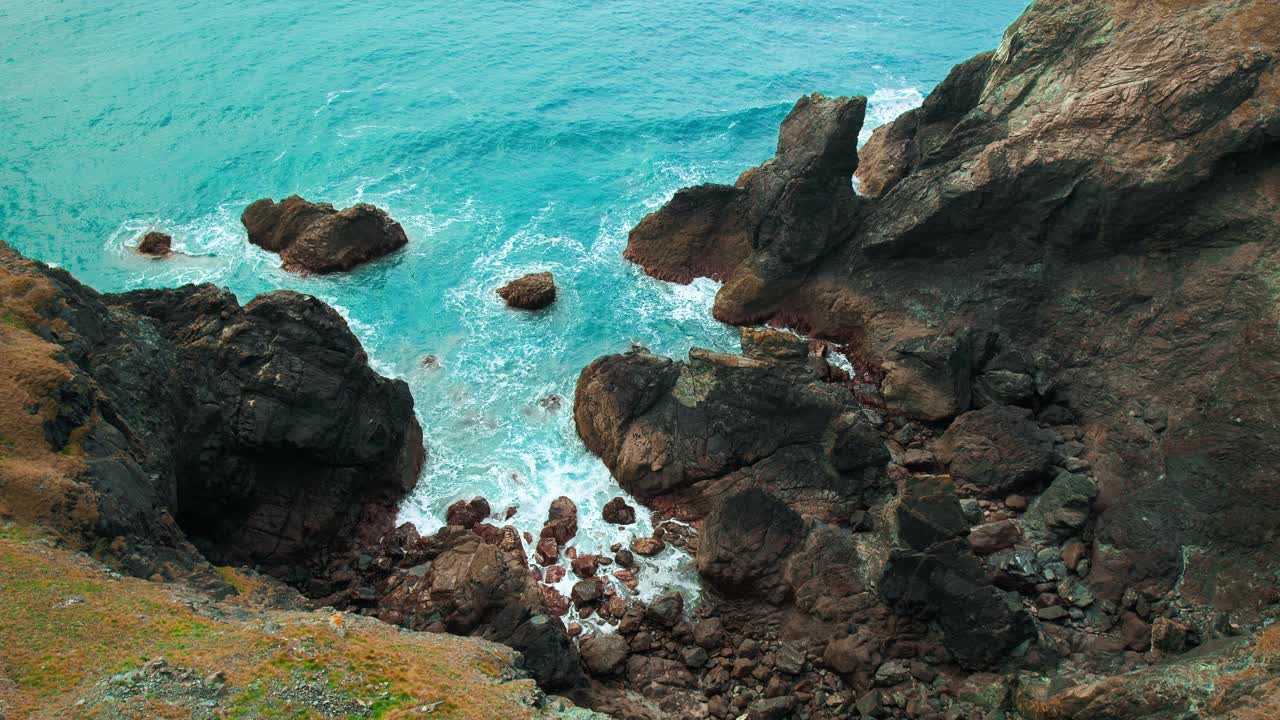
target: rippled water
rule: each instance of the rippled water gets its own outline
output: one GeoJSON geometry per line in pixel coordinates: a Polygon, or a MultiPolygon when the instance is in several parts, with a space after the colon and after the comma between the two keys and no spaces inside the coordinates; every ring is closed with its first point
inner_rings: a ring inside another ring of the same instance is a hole
{"type": "Polygon", "coordinates": [[[381,371],[411,384],[429,444],[430,462],[402,516],[432,531],[451,500],[484,493],[498,510],[518,504],[517,524],[535,532],[552,498],[565,493],[578,501],[585,521],[577,543],[587,552],[619,539],[599,521],[600,506],[619,491],[601,464],[585,452],[572,429],[571,401],[577,374],[590,360],[638,341],[663,354],[682,355],[693,345],[731,350],[737,335],[709,318],[712,283],[672,286],[651,281],[621,259],[627,229],[681,186],[707,181],[726,182],[771,155],[778,123],[798,97],[812,91],[870,96],[870,126],[918,104],[953,64],[994,46],[1026,0],[740,1],[617,0],[610,2],[533,1],[337,2],[123,0],[78,2],[0,0],[0,236],[27,254],[67,268],[103,291],[207,281],[231,287],[243,300],[270,289],[295,287],[339,307],[381,371]],[[360,199],[386,207],[411,237],[407,251],[345,276],[299,278],[279,271],[278,259],[246,244],[238,217],[255,198],[295,194],[344,206],[360,199]],[[554,271],[562,294],[551,310],[531,315],[507,311],[492,290],[507,279],[537,269],[554,271]],[[171,232],[184,258],[151,262],[129,252],[137,234],[154,227],[171,232]],[[559,411],[544,410],[538,400],[556,393],[566,399],[559,411]],[[439,370],[420,365],[426,353],[440,357],[439,370]]]}

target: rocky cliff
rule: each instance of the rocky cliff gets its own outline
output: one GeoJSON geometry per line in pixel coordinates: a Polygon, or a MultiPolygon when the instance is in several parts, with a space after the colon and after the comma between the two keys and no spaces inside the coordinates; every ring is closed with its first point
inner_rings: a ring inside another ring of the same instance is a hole
{"type": "MultiPolygon", "coordinates": [[[[1155,664],[1066,698],[1025,697],[1018,711],[1033,717],[1162,717],[1207,703],[1212,686],[1187,682],[1178,665],[1161,661],[1197,644],[1206,667],[1220,661],[1225,636],[1257,629],[1280,612],[1280,496],[1270,477],[1280,439],[1273,417],[1280,394],[1280,324],[1276,306],[1280,238],[1280,5],[1259,0],[1234,2],[1037,0],[1009,30],[999,48],[958,65],[919,108],[878,129],[860,153],[855,146],[866,102],[860,98],[805,97],[782,123],[776,155],[732,185],[687,188],[633,229],[625,255],[655,276],[679,282],[706,275],[723,281],[713,312],[726,323],[781,323],[835,344],[856,368],[846,393],[880,418],[896,489],[878,501],[892,521],[872,545],[886,550],[864,575],[896,618],[922,621],[952,661],[969,666],[997,660],[966,655],[966,645],[998,647],[1000,641],[965,637],[968,626],[1016,640],[1025,621],[958,596],[989,582],[1018,596],[1035,623],[1035,640],[1004,660],[1067,684],[1155,664]],[[968,604],[973,615],[949,619],[941,608],[968,604]],[[965,516],[945,507],[962,501],[965,516]]],[[[741,423],[752,411],[741,388],[723,396],[690,379],[705,358],[693,357],[687,370],[655,359],[627,361],[648,386],[609,370],[621,359],[598,360],[579,384],[580,434],[622,481],[661,510],[682,506],[681,487],[713,487],[727,456],[716,412],[741,423]]],[[[810,523],[821,516],[794,502],[795,493],[828,474],[830,462],[813,452],[778,480],[752,483],[810,523]]],[[[769,403],[775,416],[744,435],[767,449],[817,414],[786,401],[769,403]]],[[[877,657],[865,654],[845,669],[866,697],[896,683],[856,678],[877,657]]],[[[1222,701],[1213,712],[1223,716],[1276,703],[1265,696],[1222,701]]],[[[703,540],[734,526],[715,512],[702,517],[703,540]]],[[[870,541],[876,530],[838,519],[836,525],[870,541]]],[[[751,389],[769,398],[790,397],[757,380],[751,389]]],[[[751,511],[775,525],[787,513],[751,511]]],[[[711,387],[734,387],[726,369],[711,387]]],[[[919,646],[899,657],[929,659],[919,646]]]]}
{"type": "Polygon", "coordinates": [[[1112,2],[1041,0],[1011,27],[998,50],[957,66],[920,108],[877,130],[860,155],[849,140],[862,125],[860,99],[805,98],[783,124],[777,156],[729,187],[688,189],[633,230],[627,255],[660,277],[684,280],[699,274],[722,278],[714,312],[729,323],[775,320],[842,342],[871,375],[881,376],[888,409],[923,420],[943,421],[980,404],[979,391],[1038,408],[1055,404],[1072,411],[1098,484],[1095,583],[1104,595],[1117,600],[1126,586],[1148,583],[1168,591],[1176,582],[1220,609],[1260,610],[1277,600],[1258,570],[1275,571],[1276,486],[1267,477],[1277,459],[1273,410],[1280,391],[1275,277],[1280,265],[1280,7],[1270,2],[1112,2]],[[973,333],[996,333],[1008,347],[997,356],[972,344],[973,333]],[[854,198],[844,187],[855,167],[863,192],[854,198]],[[817,134],[799,142],[797,130],[817,134]]]}
{"type": "Polygon", "coordinates": [[[107,551],[133,573],[147,577],[201,564],[201,555],[219,564],[252,564],[312,592],[324,590],[328,565],[391,532],[398,500],[414,486],[425,454],[407,385],[374,374],[359,343],[335,311],[314,298],[287,291],[263,295],[242,307],[230,292],[208,285],[102,296],[64,272],[27,259],[0,244],[0,292],[11,341],[4,346],[16,371],[5,431],[25,465],[6,462],[5,497],[17,519],[51,523],[107,551]],[[61,458],[56,474],[37,462],[45,454],[61,458]]]}

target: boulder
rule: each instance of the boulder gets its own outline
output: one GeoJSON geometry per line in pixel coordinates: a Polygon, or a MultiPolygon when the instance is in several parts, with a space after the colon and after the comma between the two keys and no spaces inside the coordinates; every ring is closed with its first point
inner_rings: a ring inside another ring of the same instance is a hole
{"type": "Polygon", "coordinates": [[[669,628],[673,627],[683,619],[684,605],[684,597],[679,591],[672,591],[660,595],[650,602],[646,610],[646,618],[658,625],[669,628]]]}
{"type": "Polygon", "coordinates": [[[966,413],[955,420],[939,441],[939,458],[949,465],[953,478],[972,484],[988,495],[1002,497],[1012,491],[1047,478],[1053,458],[1053,435],[1035,424],[1028,409],[1007,406],[992,406],[966,413]]]}
{"type": "Polygon", "coordinates": [[[486,499],[482,497],[476,497],[469,501],[459,500],[449,506],[447,510],[447,517],[446,521],[448,525],[455,525],[470,529],[489,517],[492,511],[486,499]]]}
{"type": "Polygon", "coordinates": [[[603,519],[607,522],[615,524],[626,525],[635,523],[636,519],[635,509],[628,505],[622,497],[615,497],[606,503],[602,511],[603,519]]]}
{"type": "Polygon", "coordinates": [[[889,489],[885,466],[889,455],[846,389],[821,382],[805,363],[771,361],[693,349],[687,363],[677,363],[639,351],[599,358],[581,373],[575,397],[575,421],[579,435],[590,450],[601,458],[622,486],[643,503],[665,496],[664,508],[681,520],[695,520],[707,514],[717,499],[756,486],[798,510],[836,521],[882,497],[889,489]]]}
{"type": "Polygon", "coordinates": [[[155,231],[151,231],[142,236],[137,245],[137,251],[141,254],[153,257],[166,257],[172,254],[172,236],[162,232],[155,231]]]}
{"type": "Polygon", "coordinates": [[[552,272],[541,272],[526,275],[516,279],[497,289],[497,294],[511,307],[520,309],[533,310],[541,309],[550,305],[555,301],[557,293],[552,272]]]}
{"type": "Polygon", "coordinates": [[[326,203],[311,203],[295,195],[277,203],[271,199],[261,199],[248,206],[241,217],[251,243],[280,255],[283,268],[291,272],[321,274],[351,270],[355,266],[377,259],[405,246],[408,240],[403,228],[389,217],[386,212],[372,205],[361,203],[340,211],[326,203]]]}
{"type": "Polygon", "coordinates": [[[721,499],[704,521],[703,530],[696,557],[698,572],[703,579],[721,590],[767,593],[771,587],[781,582],[781,576],[787,556],[799,546],[805,535],[804,523],[796,512],[776,498],[758,489],[750,489],[721,499]]]}
{"type": "Polygon", "coordinates": [[[1002,520],[973,527],[970,531],[968,536],[969,542],[975,554],[982,555],[988,555],[1013,546],[1021,539],[1022,534],[1017,524],[1011,520],[1002,520]]]}
{"type": "Polygon", "coordinates": [[[922,482],[908,488],[898,507],[899,545],[891,550],[878,585],[881,597],[899,613],[937,622],[942,631],[944,644],[963,667],[982,668],[1004,660],[1008,653],[1035,634],[1035,624],[1023,609],[1017,595],[997,589],[992,583],[988,569],[973,553],[964,537],[968,529],[957,500],[946,484],[939,482],[922,482]]]}
{"type": "Polygon", "coordinates": [[[624,669],[630,653],[626,639],[617,633],[610,633],[585,638],[579,642],[579,653],[588,672],[593,675],[600,676],[616,674],[624,669]]]}
{"type": "Polygon", "coordinates": [[[1021,522],[1029,536],[1042,542],[1060,541],[1079,534],[1089,519],[1092,500],[1097,494],[1097,486],[1088,476],[1064,471],[1058,474],[1046,490],[1029,507],[1021,522]]]}

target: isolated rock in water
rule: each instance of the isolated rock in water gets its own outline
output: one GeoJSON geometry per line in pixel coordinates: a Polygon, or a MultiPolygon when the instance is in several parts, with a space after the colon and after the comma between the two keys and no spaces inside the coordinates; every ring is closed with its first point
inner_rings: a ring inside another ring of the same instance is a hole
{"type": "Polygon", "coordinates": [[[164,257],[172,254],[172,236],[159,231],[151,231],[142,236],[137,246],[137,251],[141,254],[156,257],[164,257]]]}
{"type": "Polygon", "coordinates": [[[542,272],[526,275],[510,282],[496,291],[506,302],[508,306],[516,308],[534,310],[543,308],[551,304],[555,301],[557,293],[552,273],[548,272],[542,272]]]}
{"type": "Polygon", "coordinates": [[[1053,435],[1037,426],[1028,409],[1006,406],[991,406],[963,414],[949,427],[939,443],[939,458],[950,465],[951,473],[956,479],[973,484],[987,495],[1003,497],[1012,491],[1048,477],[1053,456],[1053,435]]]}
{"type": "Polygon", "coordinates": [[[565,546],[576,534],[578,529],[576,504],[569,498],[562,496],[557,498],[551,503],[548,514],[548,518],[540,533],[541,538],[554,538],[559,546],[565,546]]]}
{"type": "Polygon", "coordinates": [[[681,519],[697,519],[708,513],[716,500],[753,487],[761,488],[797,510],[836,520],[864,507],[889,490],[884,468],[889,456],[875,429],[861,430],[865,422],[847,389],[822,383],[806,363],[766,360],[693,349],[684,364],[639,351],[599,358],[582,372],[576,389],[574,413],[577,430],[587,447],[604,461],[623,488],[644,503],[663,497],[664,507],[681,519]]]}
{"type": "Polygon", "coordinates": [[[602,514],[604,520],[613,524],[628,525],[636,522],[636,516],[635,509],[628,505],[622,497],[615,497],[605,504],[602,514]]]}
{"type": "Polygon", "coordinates": [[[261,199],[248,206],[241,217],[251,243],[281,256],[283,268],[289,271],[322,274],[349,270],[358,265],[377,259],[406,245],[408,240],[403,228],[389,217],[386,212],[372,205],[361,203],[340,211],[326,203],[311,203],[295,195],[277,203],[270,199],[261,199]]]}

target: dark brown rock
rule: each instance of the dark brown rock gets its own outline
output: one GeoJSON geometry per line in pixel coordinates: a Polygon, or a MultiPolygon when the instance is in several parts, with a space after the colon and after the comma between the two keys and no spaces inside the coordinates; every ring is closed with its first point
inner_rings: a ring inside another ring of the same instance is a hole
{"type": "Polygon", "coordinates": [[[486,499],[482,497],[476,497],[469,501],[460,500],[450,505],[447,511],[447,524],[459,526],[470,529],[489,517],[492,512],[486,499]]]}
{"type": "Polygon", "coordinates": [[[151,231],[142,236],[137,245],[137,251],[141,254],[154,257],[166,257],[172,254],[172,236],[162,232],[155,231],[151,231]]]}
{"type": "Polygon", "coordinates": [[[956,479],[973,484],[988,495],[1003,496],[1013,490],[1047,478],[1052,460],[1053,437],[1030,419],[1030,410],[1005,406],[992,406],[961,415],[947,430],[939,442],[939,458],[950,465],[951,473],[956,479]]]}
{"type": "Polygon", "coordinates": [[[557,293],[552,273],[548,272],[541,272],[527,275],[513,280],[496,291],[510,307],[522,309],[535,310],[546,307],[555,301],[557,293]]]}
{"type": "Polygon", "coordinates": [[[721,590],[766,593],[779,583],[786,559],[804,537],[804,525],[799,515],[781,501],[757,488],[727,497],[714,506],[704,522],[704,529],[697,554],[697,566],[700,576],[721,590]]]}
{"type": "Polygon", "coordinates": [[[311,203],[297,196],[291,196],[277,204],[272,199],[261,199],[247,207],[241,218],[250,242],[281,256],[283,268],[289,271],[320,274],[350,270],[357,265],[377,259],[406,245],[408,240],[402,227],[388,216],[386,212],[368,204],[359,204],[340,211],[326,203],[311,203]]]}
{"type": "Polygon", "coordinates": [[[973,527],[967,537],[975,554],[986,555],[1011,547],[1021,539],[1021,532],[1017,524],[1011,520],[1003,520],[973,527]]]}
{"type": "Polygon", "coordinates": [[[624,670],[630,653],[626,639],[621,635],[613,633],[584,638],[579,645],[579,653],[588,671],[593,675],[599,676],[615,674],[624,670]]]}
{"type": "Polygon", "coordinates": [[[598,570],[599,564],[599,556],[591,554],[584,554],[574,558],[571,562],[571,567],[574,574],[580,578],[587,578],[595,576],[598,570]]]}
{"type": "Polygon", "coordinates": [[[615,497],[605,504],[602,512],[604,521],[612,523],[623,525],[633,524],[636,520],[635,509],[628,505],[622,497],[615,497]]]}

